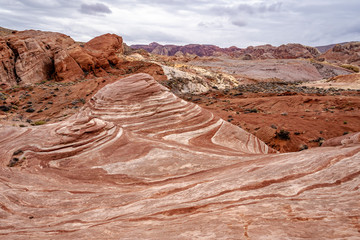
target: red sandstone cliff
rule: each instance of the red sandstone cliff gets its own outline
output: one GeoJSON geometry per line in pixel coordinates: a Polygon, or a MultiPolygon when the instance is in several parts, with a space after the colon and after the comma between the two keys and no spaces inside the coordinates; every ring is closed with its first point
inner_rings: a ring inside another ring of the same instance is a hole
{"type": "Polygon", "coordinates": [[[58,33],[29,30],[30,31],[20,31],[0,38],[0,68],[1,84],[6,83],[12,85],[19,84],[30,84],[48,80],[54,78],[59,81],[63,80],[70,81],[85,77],[88,73],[100,76],[106,72],[111,72],[111,67],[121,62],[118,56],[123,53],[122,38],[113,34],[105,34],[94,39],[82,46],[78,44],[68,36],[58,33]]]}

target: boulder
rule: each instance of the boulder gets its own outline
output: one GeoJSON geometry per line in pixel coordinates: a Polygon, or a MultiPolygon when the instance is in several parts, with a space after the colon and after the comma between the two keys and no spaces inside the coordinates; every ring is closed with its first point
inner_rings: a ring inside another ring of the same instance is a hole
{"type": "Polygon", "coordinates": [[[73,81],[82,77],[83,77],[84,73],[81,68],[75,60],[71,57],[67,51],[62,49],[54,54],[54,63],[57,80],[62,81],[73,81]]]}
{"type": "Polygon", "coordinates": [[[121,37],[114,34],[105,34],[94,38],[88,42],[84,44],[84,49],[92,56],[96,58],[98,63],[103,69],[107,69],[116,65],[121,62],[119,55],[123,55],[124,52],[123,41],[121,37]]]}

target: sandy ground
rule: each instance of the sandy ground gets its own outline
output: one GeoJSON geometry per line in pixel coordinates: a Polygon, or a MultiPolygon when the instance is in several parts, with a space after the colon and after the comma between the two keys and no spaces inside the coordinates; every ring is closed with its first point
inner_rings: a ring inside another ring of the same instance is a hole
{"type": "Polygon", "coordinates": [[[345,134],[360,131],[360,93],[357,91],[342,92],[323,94],[300,93],[292,92],[276,93],[246,92],[239,96],[234,96],[239,92],[232,90],[224,94],[224,92],[216,91],[206,94],[195,96],[188,96],[184,97],[215,113],[224,119],[254,134],[270,146],[281,152],[297,151],[309,148],[320,146],[324,140],[345,134]],[[276,135],[282,130],[289,132],[288,139],[283,139],[276,135]]]}

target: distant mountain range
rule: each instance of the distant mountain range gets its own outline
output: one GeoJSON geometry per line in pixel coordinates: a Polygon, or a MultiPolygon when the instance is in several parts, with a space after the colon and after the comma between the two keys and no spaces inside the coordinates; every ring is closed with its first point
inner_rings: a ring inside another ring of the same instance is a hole
{"type": "MultiPolygon", "coordinates": [[[[258,55],[263,51],[260,49],[275,51],[274,49],[277,48],[268,44],[260,46],[252,47],[248,47],[244,49],[239,48],[234,46],[227,48],[222,48],[215,45],[203,44],[190,44],[182,46],[169,44],[167,45],[162,45],[158,43],[154,42],[147,45],[139,45],[141,44],[133,45],[129,46],[134,49],[143,49],[150,53],[154,54],[171,56],[180,55],[193,54],[201,57],[204,56],[214,56],[224,54],[237,57],[241,56],[245,54],[251,54],[252,50],[255,49],[257,53],[255,54],[258,55]]],[[[350,42],[343,42],[341,43],[336,43],[322,46],[318,46],[314,47],[321,53],[324,53],[338,44],[344,45],[350,42]]],[[[0,27],[0,37],[5,36],[11,34],[14,30],[0,27]]],[[[279,48],[283,46],[294,46],[294,44],[288,44],[282,45],[279,48]]],[[[296,46],[300,46],[300,44],[295,44],[296,46]]],[[[304,48],[310,48],[305,46],[304,46],[304,48]]]]}
{"type": "Polygon", "coordinates": [[[222,48],[215,45],[197,44],[191,44],[182,46],[167,44],[169,45],[164,45],[154,42],[147,45],[131,45],[131,49],[143,49],[150,53],[155,54],[169,56],[179,56],[189,54],[200,56],[215,56],[223,54],[235,57],[242,57],[246,59],[255,59],[278,58],[296,58],[301,57],[305,58],[316,57],[321,54],[323,54],[337,45],[345,46],[349,43],[356,43],[356,41],[348,42],[336,43],[322,46],[310,47],[299,44],[287,44],[276,47],[269,44],[254,47],[252,46],[245,48],[239,48],[235,46],[227,48],[222,48]]]}
{"type": "Polygon", "coordinates": [[[191,44],[183,46],[175,45],[162,45],[158,43],[154,42],[147,45],[131,45],[131,48],[136,49],[143,49],[153,54],[172,56],[182,54],[180,55],[187,54],[194,54],[200,56],[200,57],[205,56],[213,56],[217,54],[221,54],[222,53],[230,55],[237,52],[241,50],[241,49],[234,46],[227,48],[221,48],[217,46],[213,45],[191,44]]]}
{"type": "Polygon", "coordinates": [[[257,59],[262,59],[277,58],[281,59],[306,58],[311,58],[319,56],[320,52],[315,48],[301,45],[302,44],[290,44],[282,45],[278,47],[273,46],[269,44],[254,47],[252,46],[242,49],[234,46],[227,48],[221,48],[217,46],[213,45],[190,44],[185,46],[171,45],[162,45],[158,43],[154,42],[148,45],[131,45],[131,48],[136,49],[144,49],[150,53],[155,54],[169,56],[180,56],[188,54],[196,55],[201,57],[206,56],[216,56],[224,54],[234,57],[242,58],[246,60],[257,59]]]}

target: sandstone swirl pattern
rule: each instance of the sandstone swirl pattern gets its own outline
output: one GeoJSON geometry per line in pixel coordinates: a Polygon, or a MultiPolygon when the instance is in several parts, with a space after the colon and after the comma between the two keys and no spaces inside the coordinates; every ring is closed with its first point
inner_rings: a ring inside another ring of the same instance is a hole
{"type": "Polygon", "coordinates": [[[254,136],[226,122],[194,104],[179,99],[147,75],[137,74],[108,85],[97,93],[87,105],[76,115],[63,122],[25,129],[21,128],[0,127],[0,238],[5,239],[305,239],[358,239],[360,235],[360,152],[359,135],[353,135],[351,140],[330,142],[331,147],[313,149],[297,153],[277,154],[254,136]]]}

